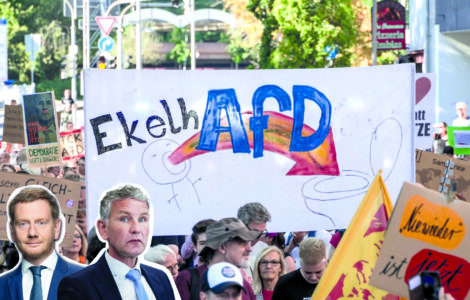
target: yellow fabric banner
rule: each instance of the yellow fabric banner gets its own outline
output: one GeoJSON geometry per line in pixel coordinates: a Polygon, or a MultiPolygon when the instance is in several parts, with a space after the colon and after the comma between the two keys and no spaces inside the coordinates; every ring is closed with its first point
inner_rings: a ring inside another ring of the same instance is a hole
{"type": "Polygon", "coordinates": [[[333,300],[340,299],[365,299],[398,300],[399,297],[377,288],[370,286],[368,283],[374,267],[384,239],[388,220],[390,216],[393,206],[383,179],[380,172],[375,178],[347,229],[344,234],[334,254],[311,299],[333,300]]]}

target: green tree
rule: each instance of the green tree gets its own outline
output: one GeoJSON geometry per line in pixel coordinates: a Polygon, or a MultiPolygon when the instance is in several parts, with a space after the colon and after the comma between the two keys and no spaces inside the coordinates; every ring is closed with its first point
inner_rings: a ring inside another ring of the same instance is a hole
{"type": "Polygon", "coordinates": [[[35,71],[35,80],[51,79],[60,75],[60,57],[66,53],[69,39],[69,35],[70,19],[62,16],[62,10],[63,0],[50,0],[46,1],[28,0],[10,0],[0,2],[0,17],[7,19],[8,33],[8,48],[9,78],[18,80],[22,82],[29,82],[31,68],[28,56],[25,51],[24,36],[28,34],[37,33],[42,34],[42,39],[41,50],[36,60],[35,71]]]}
{"type": "Polygon", "coordinates": [[[168,53],[168,57],[172,60],[176,62],[180,66],[186,66],[186,62],[190,55],[190,48],[186,40],[186,33],[184,28],[179,28],[175,27],[171,34],[170,42],[175,44],[174,48],[168,53]]]}
{"type": "Polygon", "coordinates": [[[246,8],[253,13],[255,17],[261,21],[264,26],[261,41],[259,59],[259,66],[264,69],[274,67],[271,60],[275,47],[273,39],[273,34],[279,27],[275,16],[272,12],[275,0],[250,0],[246,8]]]}
{"type": "Polygon", "coordinates": [[[249,8],[263,23],[265,27],[263,33],[260,56],[260,67],[265,68],[302,68],[325,67],[331,63],[325,50],[327,46],[337,49],[338,54],[334,61],[334,66],[350,66],[352,50],[357,36],[357,31],[354,25],[354,15],[351,0],[250,0],[249,8]]]}

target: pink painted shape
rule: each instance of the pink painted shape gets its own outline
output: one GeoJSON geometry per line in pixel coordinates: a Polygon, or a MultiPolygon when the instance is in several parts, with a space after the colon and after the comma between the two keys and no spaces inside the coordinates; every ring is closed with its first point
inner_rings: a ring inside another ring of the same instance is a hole
{"type": "Polygon", "coordinates": [[[431,87],[431,82],[428,78],[424,77],[422,77],[417,80],[416,81],[416,97],[415,101],[417,105],[426,95],[429,91],[431,87]]]}

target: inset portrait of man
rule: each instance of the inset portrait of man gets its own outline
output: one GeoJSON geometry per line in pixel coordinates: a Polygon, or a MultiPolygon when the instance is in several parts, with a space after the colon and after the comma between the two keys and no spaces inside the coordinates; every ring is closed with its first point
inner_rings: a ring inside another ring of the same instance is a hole
{"type": "Polygon", "coordinates": [[[58,299],[85,299],[89,300],[102,299],[150,300],[154,299],[163,300],[179,300],[180,298],[174,282],[169,272],[165,267],[145,261],[142,256],[147,251],[150,244],[151,232],[153,227],[151,199],[149,195],[142,187],[132,184],[122,184],[111,188],[102,195],[99,208],[99,219],[95,222],[99,238],[107,244],[90,265],[81,271],[64,278],[59,285],[58,294],[58,299]]]}
{"type": "Polygon", "coordinates": [[[0,280],[1,299],[28,299],[32,300],[57,299],[57,290],[60,280],[64,277],[81,269],[82,267],[64,259],[56,250],[56,245],[60,244],[65,232],[65,220],[62,214],[58,200],[49,190],[42,186],[32,185],[16,189],[11,195],[7,204],[8,219],[7,226],[7,232],[10,239],[14,243],[20,254],[20,260],[17,266],[7,273],[1,275],[0,280]]]}
{"type": "Polygon", "coordinates": [[[24,112],[28,145],[33,145],[54,143],[58,143],[56,119],[54,107],[54,103],[52,93],[48,92],[46,93],[42,93],[27,95],[23,95],[24,108],[24,112]]]}

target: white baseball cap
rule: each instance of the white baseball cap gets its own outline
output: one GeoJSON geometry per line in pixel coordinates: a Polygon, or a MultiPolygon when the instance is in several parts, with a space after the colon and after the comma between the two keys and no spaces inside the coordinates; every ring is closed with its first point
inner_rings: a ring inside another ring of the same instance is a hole
{"type": "Polygon", "coordinates": [[[243,283],[243,278],[240,271],[236,266],[226,262],[222,262],[210,266],[208,270],[203,274],[202,281],[201,290],[205,292],[209,290],[216,294],[219,294],[223,292],[229,287],[234,286],[239,287],[244,290],[243,283]]]}

